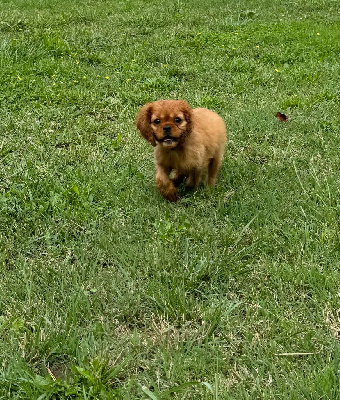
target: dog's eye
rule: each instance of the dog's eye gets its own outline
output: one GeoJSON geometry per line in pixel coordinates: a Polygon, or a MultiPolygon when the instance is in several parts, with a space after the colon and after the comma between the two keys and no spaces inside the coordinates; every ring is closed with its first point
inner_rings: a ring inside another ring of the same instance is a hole
{"type": "Polygon", "coordinates": [[[181,118],[177,117],[176,116],[175,121],[176,123],[180,123],[182,121],[181,118]]]}
{"type": "Polygon", "coordinates": [[[155,124],[159,124],[160,123],[160,119],[156,119],[152,122],[155,124]]]}

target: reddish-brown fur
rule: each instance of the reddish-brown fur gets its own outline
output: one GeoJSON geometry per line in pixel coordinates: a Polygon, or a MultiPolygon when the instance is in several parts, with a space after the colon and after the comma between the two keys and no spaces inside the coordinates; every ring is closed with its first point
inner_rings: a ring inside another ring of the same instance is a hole
{"type": "Polygon", "coordinates": [[[136,118],[136,125],[141,134],[154,148],[156,172],[156,183],[159,190],[164,197],[172,202],[177,200],[177,193],[176,184],[186,178],[187,186],[196,187],[207,177],[208,185],[214,186],[222,163],[226,141],[226,130],[224,122],[218,114],[210,110],[203,108],[192,109],[185,101],[177,100],[161,100],[143,105],[136,118]],[[174,175],[171,179],[170,173],[174,175]]]}

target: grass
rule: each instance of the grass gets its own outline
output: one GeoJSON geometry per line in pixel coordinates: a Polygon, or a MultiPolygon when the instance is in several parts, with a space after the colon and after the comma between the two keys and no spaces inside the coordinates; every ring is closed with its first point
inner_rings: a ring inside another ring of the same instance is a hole
{"type": "Polygon", "coordinates": [[[270,0],[205,2],[198,0],[159,2],[138,0],[98,1],[2,1],[0,13],[0,334],[0,397],[6,399],[324,399],[335,400],[339,397],[337,332],[338,242],[337,212],[338,206],[338,2],[313,0],[307,2],[270,0]],[[182,193],[178,204],[168,204],[155,188],[152,149],[136,132],[133,118],[142,103],[163,98],[184,98],[193,106],[215,109],[227,122],[229,141],[225,159],[216,190],[199,189],[196,193],[182,193]],[[278,110],[288,115],[290,121],[284,124],[274,118],[278,110]]]}

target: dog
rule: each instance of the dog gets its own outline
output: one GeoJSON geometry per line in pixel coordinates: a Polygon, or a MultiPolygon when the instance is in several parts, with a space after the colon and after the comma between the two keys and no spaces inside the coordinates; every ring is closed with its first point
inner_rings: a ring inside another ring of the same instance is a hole
{"type": "Polygon", "coordinates": [[[162,196],[171,202],[176,202],[178,198],[176,187],[185,179],[188,187],[197,188],[200,183],[204,182],[211,186],[215,186],[217,178],[223,159],[227,137],[225,124],[223,120],[216,112],[203,108],[192,109],[186,101],[180,100],[161,100],[145,104],[138,113],[136,119],[136,125],[141,134],[154,148],[154,155],[156,170],[156,185],[162,196]]]}

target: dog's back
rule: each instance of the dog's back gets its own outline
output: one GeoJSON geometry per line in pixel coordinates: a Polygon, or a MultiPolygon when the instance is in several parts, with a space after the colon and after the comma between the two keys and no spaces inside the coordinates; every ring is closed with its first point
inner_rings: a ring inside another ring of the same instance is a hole
{"type": "Polygon", "coordinates": [[[207,155],[208,158],[221,157],[223,156],[226,142],[227,138],[226,133],[226,128],[225,124],[223,120],[216,112],[209,110],[205,108],[197,108],[192,110],[193,114],[192,138],[198,140],[203,143],[208,154],[207,155]]]}

